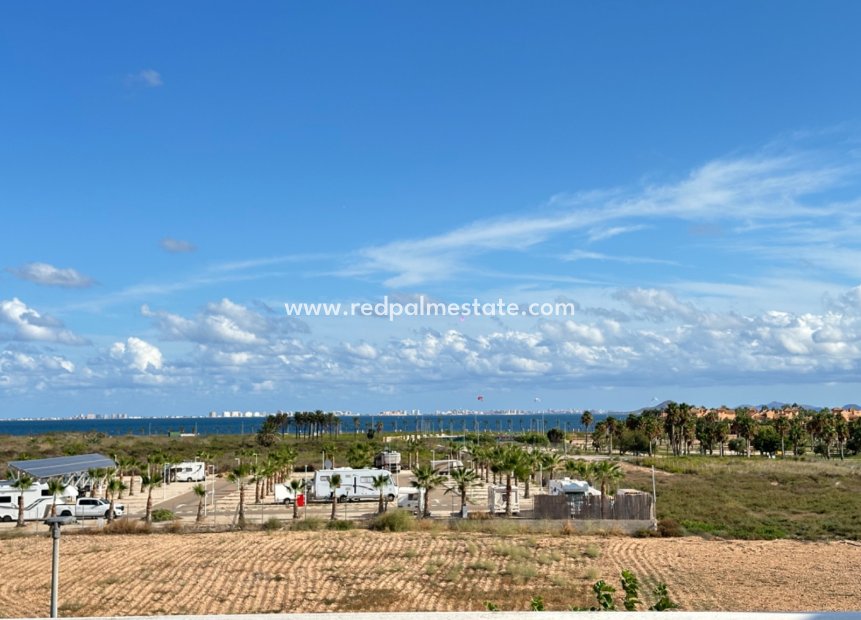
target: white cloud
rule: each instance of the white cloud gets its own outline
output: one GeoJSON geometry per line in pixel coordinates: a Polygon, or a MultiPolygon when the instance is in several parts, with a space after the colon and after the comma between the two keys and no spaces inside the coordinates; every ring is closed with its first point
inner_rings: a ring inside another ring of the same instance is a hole
{"type": "Polygon", "coordinates": [[[188,253],[196,251],[196,246],[189,241],[176,239],[169,237],[165,237],[160,242],[161,248],[170,253],[188,253]]]}
{"type": "Polygon", "coordinates": [[[161,351],[155,346],[143,340],[136,337],[130,337],[124,342],[118,342],[114,343],[110,350],[110,354],[113,358],[121,361],[130,367],[144,373],[146,372],[162,370],[163,364],[163,357],[161,351]]]}
{"type": "Polygon", "coordinates": [[[31,262],[16,268],[11,268],[7,270],[17,277],[40,285],[73,288],[85,288],[93,285],[95,281],[72,268],[58,268],[50,264],[38,262],[31,262]]]}
{"type": "Polygon", "coordinates": [[[125,82],[128,87],[140,86],[147,88],[163,87],[163,82],[161,74],[157,71],[153,69],[144,69],[135,73],[127,75],[125,82]]]}
{"type": "Polygon", "coordinates": [[[676,182],[650,185],[628,192],[615,191],[583,193],[568,197],[553,197],[546,210],[534,215],[506,217],[477,221],[435,236],[397,241],[360,250],[354,264],[340,273],[347,276],[383,274],[386,287],[402,287],[449,279],[470,271],[472,262],[476,257],[493,252],[518,252],[564,234],[586,235],[594,241],[648,227],[642,220],[674,219],[687,222],[711,224],[718,221],[776,223],[795,218],[828,221],[840,212],[851,212],[850,202],[830,203],[810,197],[839,186],[858,172],[857,154],[845,153],[833,158],[829,154],[811,153],[780,155],[764,154],[712,161],[692,171],[687,177],[676,182]]]}
{"type": "Polygon", "coordinates": [[[201,313],[190,319],[179,315],[163,311],[154,311],[146,304],[141,309],[142,315],[153,319],[165,338],[175,340],[187,341],[203,344],[219,344],[252,347],[264,346],[277,336],[292,331],[307,331],[305,324],[274,313],[267,308],[256,311],[225,298],[217,302],[207,304],[201,313]]]}
{"type": "Polygon", "coordinates": [[[4,323],[12,326],[14,330],[13,339],[29,341],[38,341],[76,345],[85,344],[86,340],[65,329],[61,322],[48,316],[44,316],[34,309],[29,307],[17,297],[10,300],[0,300],[0,323],[4,323]]]}
{"type": "Polygon", "coordinates": [[[618,262],[629,264],[652,264],[677,265],[676,261],[648,257],[626,256],[613,255],[581,250],[574,250],[562,256],[562,260],[571,261],[589,260],[600,261],[618,262]]]}

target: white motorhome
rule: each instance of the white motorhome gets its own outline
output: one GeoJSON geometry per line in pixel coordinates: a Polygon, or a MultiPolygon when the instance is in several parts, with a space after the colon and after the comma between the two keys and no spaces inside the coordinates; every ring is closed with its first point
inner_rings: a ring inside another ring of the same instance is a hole
{"type": "Polygon", "coordinates": [[[436,474],[449,475],[452,470],[463,468],[463,464],[461,460],[453,459],[446,459],[442,460],[431,460],[431,466],[436,474]]]}
{"type": "Polygon", "coordinates": [[[562,479],[554,479],[549,481],[549,495],[566,495],[570,503],[581,501],[588,496],[601,496],[600,491],[591,486],[587,481],[572,479],[567,477],[562,479]]]}
{"type": "Polygon", "coordinates": [[[382,490],[383,494],[387,501],[394,501],[397,497],[399,490],[390,472],[380,469],[370,468],[366,469],[336,468],[334,469],[324,469],[316,471],[310,485],[310,496],[317,501],[331,500],[333,491],[330,482],[333,475],[340,475],[340,485],[335,492],[339,502],[347,501],[378,500],[380,495],[380,490],[373,487],[373,478],[382,475],[388,477],[388,483],[382,490]]]}
{"type": "MultiPolygon", "coordinates": [[[[54,497],[48,492],[47,484],[38,481],[33,483],[31,487],[23,491],[24,503],[24,520],[40,520],[50,515],[51,507],[55,502],[54,497]]],[[[21,490],[12,486],[13,481],[0,481],[0,521],[10,522],[18,519],[18,504],[19,498],[22,494],[21,490]]],[[[56,504],[60,505],[69,500],[74,501],[78,494],[77,487],[70,485],[64,488],[63,494],[56,498],[56,504]]]]}
{"type": "Polygon", "coordinates": [[[423,508],[423,502],[426,495],[425,489],[412,487],[408,488],[400,488],[397,500],[397,507],[409,511],[415,515],[419,515],[420,510],[423,508]]]}
{"type": "Polygon", "coordinates": [[[193,462],[183,462],[171,465],[170,470],[171,478],[177,482],[196,482],[205,481],[206,475],[206,465],[202,462],[195,461],[193,462]]]}
{"type": "MultiPolygon", "coordinates": [[[[502,485],[492,485],[488,487],[488,509],[491,514],[506,514],[506,486],[502,485]]],[[[512,487],[511,510],[512,514],[516,515],[519,514],[519,488],[515,486],[512,487]]]]}

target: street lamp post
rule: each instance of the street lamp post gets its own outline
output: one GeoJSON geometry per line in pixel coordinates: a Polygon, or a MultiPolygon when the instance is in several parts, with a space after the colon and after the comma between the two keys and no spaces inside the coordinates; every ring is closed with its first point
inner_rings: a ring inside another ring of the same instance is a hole
{"type": "Polygon", "coordinates": [[[51,529],[52,545],[52,571],[51,594],[50,617],[54,618],[58,617],[58,596],[59,574],[59,553],[60,529],[62,525],[67,525],[76,523],[75,518],[70,516],[52,517],[45,519],[45,524],[49,525],[51,529]]]}

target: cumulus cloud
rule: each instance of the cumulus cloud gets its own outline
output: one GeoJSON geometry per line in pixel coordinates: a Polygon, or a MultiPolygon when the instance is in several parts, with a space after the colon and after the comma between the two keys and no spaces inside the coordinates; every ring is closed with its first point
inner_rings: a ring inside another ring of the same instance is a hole
{"type": "Polygon", "coordinates": [[[164,311],[155,311],[145,304],[141,310],[143,316],[152,318],[165,338],[204,344],[214,344],[234,345],[244,347],[256,347],[266,345],[272,338],[290,331],[307,331],[307,326],[299,321],[278,315],[265,307],[258,311],[225,298],[219,301],[207,304],[199,314],[192,318],[187,318],[180,315],[164,311]]]}
{"type": "Polygon", "coordinates": [[[161,351],[155,346],[137,337],[130,337],[124,342],[117,342],[113,344],[110,350],[111,357],[124,363],[129,367],[137,370],[143,372],[157,371],[162,369],[163,365],[163,357],[161,351]]]}
{"type": "Polygon", "coordinates": [[[56,286],[70,288],[85,288],[93,285],[95,281],[72,268],[58,268],[50,264],[38,262],[31,262],[16,268],[11,268],[7,270],[20,279],[47,286],[56,286]]]}
{"type": "Polygon", "coordinates": [[[127,74],[125,82],[128,87],[135,87],[154,88],[163,86],[163,82],[161,74],[157,71],[153,69],[144,69],[135,73],[127,74]]]}
{"type": "Polygon", "coordinates": [[[41,314],[36,310],[29,307],[17,297],[10,300],[0,300],[0,324],[10,325],[13,329],[12,338],[18,340],[52,342],[52,343],[78,345],[85,344],[86,340],[76,335],[64,327],[60,321],[51,317],[41,314]]]}
{"type": "Polygon", "coordinates": [[[188,253],[196,251],[196,246],[189,241],[177,239],[169,237],[165,237],[160,242],[161,249],[171,253],[188,253]]]}

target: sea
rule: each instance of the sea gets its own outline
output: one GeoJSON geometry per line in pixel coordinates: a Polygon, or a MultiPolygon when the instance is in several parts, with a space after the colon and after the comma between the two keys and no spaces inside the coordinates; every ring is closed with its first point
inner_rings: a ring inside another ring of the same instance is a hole
{"type": "MultiPolygon", "coordinates": [[[[188,433],[200,435],[253,434],[262,426],[265,418],[234,418],[178,417],[166,418],[149,417],[126,419],[68,419],[0,420],[0,435],[28,436],[55,433],[83,433],[96,432],[111,436],[134,435],[166,435],[172,433],[188,433]]],[[[438,433],[456,435],[474,431],[503,433],[544,432],[554,427],[565,431],[582,430],[581,413],[545,413],[536,412],[525,414],[430,415],[378,416],[366,415],[358,416],[358,423],[353,416],[341,418],[341,434],[365,432],[381,423],[384,432],[438,433]]],[[[596,413],[593,417],[593,424],[611,415],[596,413]]]]}

